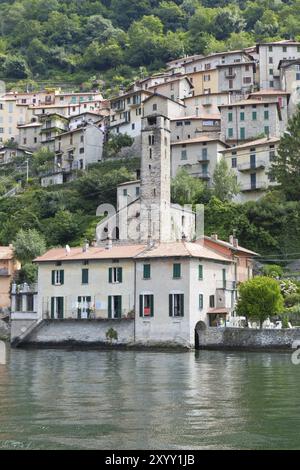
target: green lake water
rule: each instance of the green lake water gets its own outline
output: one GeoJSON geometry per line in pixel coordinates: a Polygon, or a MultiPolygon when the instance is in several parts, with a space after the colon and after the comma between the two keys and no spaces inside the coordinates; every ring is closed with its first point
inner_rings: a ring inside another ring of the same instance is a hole
{"type": "Polygon", "coordinates": [[[205,352],[99,351],[28,350],[8,350],[7,364],[0,366],[0,449],[170,449],[300,449],[300,366],[292,365],[290,353],[205,352]]]}

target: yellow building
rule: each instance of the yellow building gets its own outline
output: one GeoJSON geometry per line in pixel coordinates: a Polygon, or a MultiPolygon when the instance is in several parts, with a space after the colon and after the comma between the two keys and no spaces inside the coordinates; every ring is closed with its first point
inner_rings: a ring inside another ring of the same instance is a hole
{"type": "Polygon", "coordinates": [[[11,282],[16,271],[20,269],[20,263],[15,260],[14,253],[12,245],[8,246],[0,246],[0,312],[10,307],[10,288],[11,282]]]}

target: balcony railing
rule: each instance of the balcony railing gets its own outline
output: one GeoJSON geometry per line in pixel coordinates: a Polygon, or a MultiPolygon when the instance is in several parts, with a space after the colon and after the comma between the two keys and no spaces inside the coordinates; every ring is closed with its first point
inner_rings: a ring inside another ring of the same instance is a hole
{"type": "Polygon", "coordinates": [[[236,281],[230,281],[224,280],[226,281],[217,281],[216,284],[217,284],[216,286],[217,290],[228,290],[232,291],[237,289],[237,285],[236,281]]]}
{"type": "Polygon", "coordinates": [[[241,191],[245,192],[250,191],[254,191],[267,190],[268,186],[269,185],[265,182],[259,182],[259,181],[255,183],[244,184],[240,186],[241,190],[241,191]]]}
{"type": "Polygon", "coordinates": [[[267,166],[266,165],[265,161],[261,160],[259,160],[254,163],[248,162],[241,164],[239,164],[237,168],[238,168],[239,171],[245,171],[254,170],[263,169],[267,166]]]}

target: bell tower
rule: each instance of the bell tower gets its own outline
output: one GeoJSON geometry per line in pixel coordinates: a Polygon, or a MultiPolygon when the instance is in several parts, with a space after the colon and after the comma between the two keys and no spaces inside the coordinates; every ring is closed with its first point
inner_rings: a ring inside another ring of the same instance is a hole
{"type": "Polygon", "coordinates": [[[171,196],[170,185],[171,181],[170,172],[170,120],[164,116],[159,114],[153,113],[142,118],[142,147],[141,170],[141,178],[140,199],[141,205],[140,220],[141,224],[140,229],[140,235],[141,241],[145,242],[151,238],[154,241],[166,242],[171,241],[171,219],[170,208],[171,196]]]}

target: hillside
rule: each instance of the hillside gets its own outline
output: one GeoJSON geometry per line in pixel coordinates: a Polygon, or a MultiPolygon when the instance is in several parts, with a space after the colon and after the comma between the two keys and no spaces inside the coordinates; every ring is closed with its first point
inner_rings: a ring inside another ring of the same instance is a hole
{"type": "Polygon", "coordinates": [[[46,2],[39,0],[6,1],[0,0],[0,78],[8,83],[8,86],[20,87],[24,86],[23,80],[37,86],[48,84],[59,84],[65,87],[75,84],[90,88],[95,82],[103,88],[108,96],[122,86],[126,86],[134,77],[146,75],[147,72],[163,68],[166,61],[186,54],[203,53],[246,47],[258,41],[295,37],[300,36],[300,0],[261,0],[257,1],[235,0],[176,0],[172,1],[146,0],[50,0],[46,2]]]}

